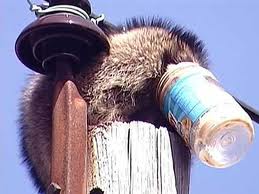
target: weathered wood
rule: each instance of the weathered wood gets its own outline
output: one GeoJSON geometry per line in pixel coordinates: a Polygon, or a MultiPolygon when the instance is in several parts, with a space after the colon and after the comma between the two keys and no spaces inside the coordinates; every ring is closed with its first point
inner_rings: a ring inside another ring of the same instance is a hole
{"type": "Polygon", "coordinates": [[[151,193],[162,194],[176,194],[174,167],[171,146],[169,134],[166,128],[155,128],[152,124],[141,122],[134,122],[126,123],[116,122],[108,125],[102,125],[92,130],[88,135],[88,187],[88,193],[94,188],[99,188],[106,194],[128,193],[135,194],[151,193]]]}

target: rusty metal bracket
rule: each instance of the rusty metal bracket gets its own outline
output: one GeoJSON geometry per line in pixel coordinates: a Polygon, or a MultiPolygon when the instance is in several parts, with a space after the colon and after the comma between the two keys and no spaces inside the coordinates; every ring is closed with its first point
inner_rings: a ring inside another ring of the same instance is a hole
{"type": "MultiPolygon", "coordinates": [[[[86,103],[79,93],[73,81],[72,70],[68,60],[58,59],[56,65],[56,82],[55,93],[53,101],[53,112],[52,143],[52,154],[51,181],[59,186],[61,194],[86,194],[86,187],[87,176],[86,178],[87,162],[87,107],[86,103]]],[[[59,189],[54,189],[55,194],[59,189]]]]}

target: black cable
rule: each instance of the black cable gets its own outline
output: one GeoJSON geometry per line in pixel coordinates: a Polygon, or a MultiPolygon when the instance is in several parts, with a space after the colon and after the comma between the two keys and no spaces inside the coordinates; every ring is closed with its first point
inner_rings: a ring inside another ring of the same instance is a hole
{"type": "Polygon", "coordinates": [[[259,124],[259,111],[248,105],[239,99],[234,97],[235,99],[248,114],[251,118],[252,120],[259,124]]]}

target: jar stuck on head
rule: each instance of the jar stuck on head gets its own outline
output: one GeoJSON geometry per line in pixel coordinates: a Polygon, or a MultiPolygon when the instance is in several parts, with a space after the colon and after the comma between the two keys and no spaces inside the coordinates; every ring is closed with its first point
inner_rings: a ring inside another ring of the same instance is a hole
{"type": "Polygon", "coordinates": [[[195,63],[188,62],[184,62],[177,65],[169,65],[167,71],[162,77],[158,85],[157,92],[157,98],[161,109],[167,118],[171,125],[175,126],[178,132],[183,138],[192,150],[202,162],[210,166],[218,168],[224,168],[232,165],[240,161],[247,151],[249,146],[252,142],[254,137],[254,130],[251,119],[248,115],[235,100],[232,96],[225,91],[211,72],[195,63]]]}

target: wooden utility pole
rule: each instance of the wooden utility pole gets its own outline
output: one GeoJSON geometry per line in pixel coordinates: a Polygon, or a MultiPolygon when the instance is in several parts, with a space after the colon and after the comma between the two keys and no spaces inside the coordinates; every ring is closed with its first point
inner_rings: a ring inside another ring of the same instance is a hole
{"type": "Polygon", "coordinates": [[[121,193],[142,194],[146,193],[163,194],[187,194],[189,191],[189,173],[190,164],[187,164],[188,160],[180,155],[178,146],[180,145],[176,136],[168,131],[166,128],[157,128],[153,125],[149,123],[133,121],[129,123],[115,122],[109,125],[98,126],[91,131],[88,136],[88,167],[87,184],[88,192],[110,194],[121,193]]]}

